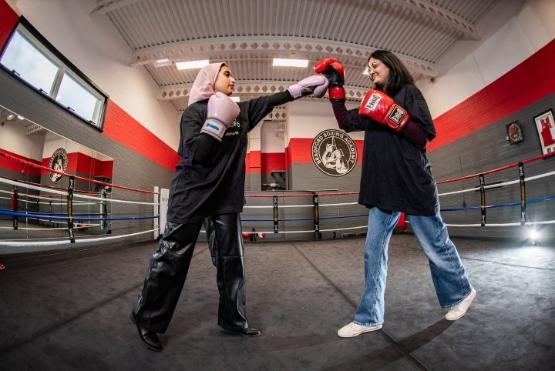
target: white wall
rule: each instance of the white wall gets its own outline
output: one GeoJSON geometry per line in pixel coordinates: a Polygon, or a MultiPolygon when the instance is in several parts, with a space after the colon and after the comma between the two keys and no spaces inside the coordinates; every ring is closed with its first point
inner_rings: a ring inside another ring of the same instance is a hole
{"type": "Polygon", "coordinates": [[[4,121],[2,126],[0,124],[0,148],[24,157],[32,159],[41,162],[45,137],[44,132],[30,135],[26,135],[27,131],[23,121],[20,120],[16,119],[8,121],[4,121]]]}
{"type": "Polygon", "coordinates": [[[285,121],[264,121],[261,129],[262,133],[261,138],[261,153],[284,153],[285,147],[285,140],[284,136],[285,132],[285,121]]]}
{"type": "Polygon", "coordinates": [[[143,67],[130,67],[128,63],[132,51],[120,36],[106,16],[102,15],[90,16],[89,12],[96,6],[95,0],[7,0],[14,10],[28,19],[40,33],[86,75],[118,105],[150,131],[171,147],[177,151],[179,137],[178,130],[179,114],[170,102],[157,100],[158,87],[151,77],[143,67]]]}
{"type": "MultiPolygon", "coordinates": [[[[336,120],[330,103],[326,100],[306,99],[302,99],[287,104],[288,116],[286,127],[286,143],[288,144],[291,138],[315,138],[317,134],[326,129],[334,128],[339,129],[338,125],[336,120]]],[[[352,139],[363,139],[363,132],[355,132],[349,134],[352,139]]],[[[346,108],[353,109],[359,106],[355,103],[348,103],[346,108]]]]}
{"type": "MultiPolygon", "coordinates": [[[[417,82],[428,102],[431,113],[434,118],[444,113],[505,74],[518,65],[549,42],[555,37],[555,0],[532,0],[526,2],[516,10],[516,14],[507,20],[501,28],[480,40],[475,42],[460,42],[438,62],[439,70],[455,58],[461,60],[433,81],[423,80],[417,82]],[[465,56],[461,56],[461,52],[471,50],[465,56]]],[[[502,18],[509,12],[514,12],[515,2],[502,2],[486,16],[478,28],[487,31],[497,19],[491,19],[497,13],[502,18]]],[[[526,76],[522,76],[523,81],[515,81],[515,87],[525,83],[526,76]]]]}

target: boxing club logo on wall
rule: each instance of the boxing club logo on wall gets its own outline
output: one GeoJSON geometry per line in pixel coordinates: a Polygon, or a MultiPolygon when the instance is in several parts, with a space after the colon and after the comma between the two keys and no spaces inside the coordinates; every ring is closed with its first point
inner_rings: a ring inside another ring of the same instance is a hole
{"type": "MultiPolygon", "coordinates": [[[[49,168],[58,171],[66,171],[68,164],[68,158],[66,150],[63,148],[57,148],[54,152],[50,159],[49,168]]],[[[59,182],[63,175],[56,173],[49,173],[49,177],[51,181],[55,183],[59,182]]]]}
{"type": "Polygon", "coordinates": [[[312,143],[312,158],[315,165],[320,171],[329,176],[333,176],[337,177],[346,175],[355,167],[357,160],[357,150],[355,144],[348,134],[342,131],[334,129],[328,129],[318,133],[312,143]]]}

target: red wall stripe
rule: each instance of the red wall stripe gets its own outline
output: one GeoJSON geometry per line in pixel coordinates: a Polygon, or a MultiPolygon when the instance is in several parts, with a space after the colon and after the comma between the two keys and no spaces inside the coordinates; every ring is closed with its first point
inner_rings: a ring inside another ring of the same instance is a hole
{"type": "Polygon", "coordinates": [[[261,171],[261,152],[259,151],[251,151],[246,154],[245,164],[246,168],[246,174],[259,174],[261,171]]]}
{"type": "Polygon", "coordinates": [[[7,4],[5,0],[0,0],[0,47],[3,47],[11,33],[18,21],[19,17],[8,4],[7,4]]]}
{"type": "Polygon", "coordinates": [[[529,106],[535,102],[555,92],[555,74],[553,69],[555,58],[555,39],[510,71],[478,92],[445,113],[437,117],[434,121],[437,133],[436,137],[429,145],[427,150],[431,151],[440,148],[465,137],[479,130],[494,124],[505,117],[529,106]]]}
{"type": "MultiPolygon", "coordinates": [[[[4,157],[0,156],[0,168],[3,169],[14,172],[24,174],[31,176],[40,176],[41,172],[40,169],[8,159],[4,157]]],[[[40,162],[36,160],[22,156],[12,152],[0,148],[0,152],[2,152],[21,159],[41,165],[40,162]]]]}
{"type": "Polygon", "coordinates": [[[285,157],[285,153],[283,152],[281,153],[262,153],[262,168],[261,172],[264,174],[270,174],[274,171],[279,170],[286,170],[285,157]]]}
{"type": "Polygon", "coordinates": [[[177,152],[170,147],[152,133],[133,118],[115,103],[110,100],[107,105],[105,121],[104,122],[104,134],[108,137],[139,154],[168,169],[175,172],[175,167],[179,160],[177,152]]]}
{"type": "MultiPolygon", "coordinates": [[[[96,177],[112,178],[113,164],[113,160],[102,161],[91,157],[83,153],[77,152],[68,153],[68,165],[66,171],[67,173],[78,174],[85,177],[89,177],[93,179],[96,177]]],[[[42,166],[49,166],[50,157],[42,159],[42,166]]],[[[38,170],[44,175],[48,173],[46,170],[38,170]]]]}

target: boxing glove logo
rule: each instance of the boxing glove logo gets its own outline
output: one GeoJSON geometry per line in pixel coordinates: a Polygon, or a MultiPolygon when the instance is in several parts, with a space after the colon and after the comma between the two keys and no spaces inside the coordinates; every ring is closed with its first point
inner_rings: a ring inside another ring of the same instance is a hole
{"type": "Polygon", "coordinates": [[[382,98],[379,94],[372,94],[365,105],[366,108],[371,111],[375,111],[377,109],[378,105],[382,98]]]}

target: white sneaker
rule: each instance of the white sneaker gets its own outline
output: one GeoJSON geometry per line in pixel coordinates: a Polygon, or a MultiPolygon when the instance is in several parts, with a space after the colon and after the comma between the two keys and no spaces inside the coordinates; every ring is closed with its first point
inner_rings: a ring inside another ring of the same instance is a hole
{"type": "Polygon", "coordinates": [[[363,333],[375,331],[381,329],[383,325],[360,325],[352,322],[339,329],[337,333],[339,337],[347,338],[350,337],[354,337],[359,335],[363,333]]]}
{"type": "Polygon", "coordinates": [[[473,288],[471,288],[471,292],[458,304],[451,308],[445,316],[446,319],[452,321],[456,320],[464,316],[476,296],[476,290],[473,288]]]}

